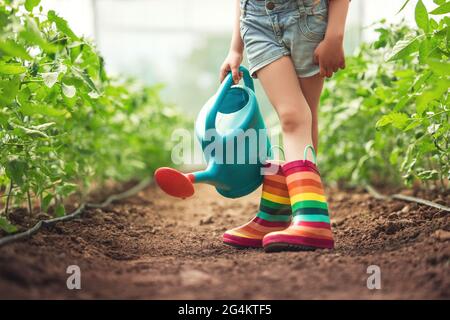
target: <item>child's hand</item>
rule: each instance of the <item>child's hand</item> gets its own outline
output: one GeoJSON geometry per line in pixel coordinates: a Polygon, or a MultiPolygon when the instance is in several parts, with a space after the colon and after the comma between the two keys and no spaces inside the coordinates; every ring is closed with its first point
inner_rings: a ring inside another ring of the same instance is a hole
{"type": "Polygon", "coordinates": [[[242,76],[242,72],[239,72],[239,67],[242,61],[243,57],[242,53],[241,53],[234,51],[230,51],[228,55],[222,65],[220,69],[220,73],[219,77],[221,83],[230,71],[231,71],[234,84],[238,84],[242,76]]]}
{"type": "Polygon", "coordinates": [[[319,64],[321,76],[330,78],[338,69],[345,69],[345,61],[342,38],[334,37],[330,37],[326,38],[321,42],[319,44],[315,50],[314,55],[314,60],[316,64],[319,64]]]}

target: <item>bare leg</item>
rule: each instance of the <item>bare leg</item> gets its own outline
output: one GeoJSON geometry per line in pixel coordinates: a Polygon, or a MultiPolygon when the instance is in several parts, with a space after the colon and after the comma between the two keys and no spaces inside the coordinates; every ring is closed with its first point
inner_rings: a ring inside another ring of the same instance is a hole
{"type": "Polygon", "coordinates": [[[270,101],[274,107],[278,115],[281,124],[286,161],[290,161],[303,159],[303,153],[306,145],[313,143],[312,138],[312,114],[301,88],[291,58],[286,56],[279,59],[258,71],[257,75],[270,101]]]}
{"type": "Polygon", "coordinates": [[[289,197],[293,214],[292,223],[287,229],[268,233],[263,238],[263,246],[266,252],[270,252],[290,250],[309,250],[317,248],[324,248],[333,249],[334,243],[326,202],[319,172],[310,169],[308,165],[300,161],[294,161],[303,158],[303,148],[308,144],[312,144],[312,113],[303,92],[310,91],[312,102],[318,103],[319,88],[309,81],[302,92],[301,81],[297,77],[290,58],[283,58],[262,69],[258,76],[270,100],[278,113],[281,122],[286,156],[292,167],[285,172],[289,197]],[[309,170],[307,178],[298,171],[309,170]],[[317,92],[315,96],[311,94],[317,92]]]}
{"type": "Polygon", "coordinates": [[[323,87],[324,79],[318,74],[311,77],[303,78],[299,78],[299,82],[303,93],[310,108],[312,116],[312,138],[314,147],[317,153],[318,149],[318,112],[320,97],[323,87]]]}

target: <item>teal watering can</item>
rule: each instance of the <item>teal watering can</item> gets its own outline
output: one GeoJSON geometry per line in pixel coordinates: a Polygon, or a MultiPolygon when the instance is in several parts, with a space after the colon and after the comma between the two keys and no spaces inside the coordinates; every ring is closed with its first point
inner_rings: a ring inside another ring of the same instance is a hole
{"type": "Polygon", "coordinates": [[[232,73],[228,74],[220,86],[217,92],[202,108],[196,120],[195,127],[196,136],[201,145],[207,165],[206,170],[189,173],[183,173],[172,168],[164,167],[157,169],[155,173],[155,179],[160,188],[168,194],[176,197],[185,198],[194,194],[194,183],[205,183],[213,185],[221,195],[230,198],[235,198],[247,195],[259,187],[262,182],[263,176],[261,172],[261,168],[268,158],[271,150],[266,128],[255,96],[253,80],[247,69],[241,66],[239,70],[243,73],[244,85],[233,85],[232,73]]]}

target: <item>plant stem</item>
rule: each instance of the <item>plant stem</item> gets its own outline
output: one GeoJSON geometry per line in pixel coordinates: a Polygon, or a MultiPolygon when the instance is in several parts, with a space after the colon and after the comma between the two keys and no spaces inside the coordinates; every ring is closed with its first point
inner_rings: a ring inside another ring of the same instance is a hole
{"type": "Polygon", "coordinates": [[[9,188],[7,196],[6,201],[4,212],[5,216],[8,216],[9,207],[10,203],[10,201],[12,194],[13,187],[13,183],[11,180],[10,183],[9,188]]]}
{"type": "Polygon", "coordinates": [[[443,176],[440,172],[439,174],[439,176],[441,187],[441,191],[444,192],[445,190],[445,185],[444,181],[443,176]]]}
{"type": "Polygon", "coordinates": [[[31,217],[33,213],[33,211],[31,199],[30,193],[28,189],[27,191],[27,195],[28,207],[28,212],[31,217]]]}
{"type": "Polygon", "coordinates": [[[427,117],[426,119],[430,119],[436,116],[441,114],[448,113],[450,112],[450,110],[445,110],[441,111],[427,117]]]}
{"type": "Polygon", "coordinates": [[[26,80],[22,82],[21,81],[21,85],[23,84],[34,83],[45,82],[42,80],[26,80]]]}

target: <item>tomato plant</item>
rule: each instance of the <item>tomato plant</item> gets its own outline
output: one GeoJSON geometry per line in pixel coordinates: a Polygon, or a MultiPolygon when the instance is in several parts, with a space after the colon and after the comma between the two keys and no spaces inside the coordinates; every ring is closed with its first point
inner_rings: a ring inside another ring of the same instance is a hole
{"type": "Polygon", "coordinates": [[[450,34],[449,23],[450,1],[435,0],[435,8],[429,11],[420,0],[415,2],[415,19],[417,27],[411,28],[402,23],[391,26],[382,20],[375,28],[379,35],[378,40],[371,44],[363,44],[354,56],[348,58],[347,68],[328,81],[322,99],[321,122],[322,120],[321,149],[322,165],[330,180],[339,181],[382,183],[397,185],[403,182],[410,186],[414,181],[421,181],[426,185],[432,183],[438,187],[447,188],[450,176],[449,119],[450,108],[449,103],[450,68],[449,53],[450,34]]]}
{"type": "MultiPolygon", "coordinates": [[[[46,13],[39,6],[39,0],[16,1],[0,0],[0,193],[5,211],[14,206],[27,205],[30,212],[36,205],[46,213],[51,205],[56,216],[65,215],[64,199],[77,192],[83,198],[93,183],[99,184],[107,180],[120,181],[152,174],[154,168],[170,161],[170,132],[184,121],[175,108],[160,100],[158,87],[146,87],[132,80],[121,80],[110,77],[105,70],[105,63],[93,44],[73,32],[67,22],[53,11],[46,13]]],[[[9,224],[6,216],[0,216],[0,228],[8,232],[14,231],[14,227],[9,224]]]]}

